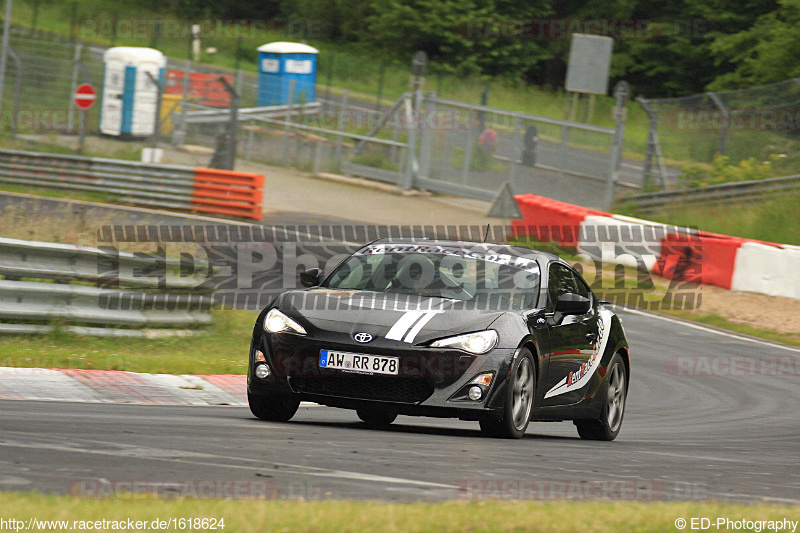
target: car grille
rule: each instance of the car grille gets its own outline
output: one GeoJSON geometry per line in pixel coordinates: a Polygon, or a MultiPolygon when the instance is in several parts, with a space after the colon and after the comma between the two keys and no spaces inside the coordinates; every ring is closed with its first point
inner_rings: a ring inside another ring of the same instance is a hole
{"type": "Polygon", "coordinates": [[[306,377],[294,377],[290,379],[292,388],[297,392],[351,398],[380,400],[407,403],[416,403],[427,399],[433,392],[433,387],[428,380],[421,378],[374,376],[367,376],[306,377]]]}

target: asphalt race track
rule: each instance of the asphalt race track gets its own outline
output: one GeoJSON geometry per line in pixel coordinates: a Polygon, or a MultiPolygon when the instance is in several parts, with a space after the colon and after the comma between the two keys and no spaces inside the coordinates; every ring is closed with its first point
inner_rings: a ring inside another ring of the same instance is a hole
{"type": "Polygon", "coordinates": [[[524,439],[511,441],[482,438],[475,422],[401,417],[387,430],[368,430],[352,412],[317,406],[303,407],[290,423],[264,423],[253,418],[245,407],[183,407],[44,402],[13,400],[0,402],[0,489],[74,492],[76,484],[90,491],[100,483],[178,484],[189,481],[241,482],[255,492],[267,486],[270,497],[405,500],[493,497],[553,498],[698,499],[800,503],[800,468],[798,461],[800,351],[638,313],[621,312],[632,349],[632,382],[622,434],[612,443],[581,441],[571,423],[533,423],[524,439]]]}

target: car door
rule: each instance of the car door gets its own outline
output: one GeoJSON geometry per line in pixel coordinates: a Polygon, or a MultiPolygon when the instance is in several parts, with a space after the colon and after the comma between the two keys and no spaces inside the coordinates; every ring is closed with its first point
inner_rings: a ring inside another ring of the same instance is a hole
{"type": "Polygon", "coordinates": [[[568,386],[586,372],[586,363],[591,360],[597,335],[597,318],[596,305],[592,294],[585,282],[569,267],[561,263],[551,263],[549,270],[546,312],[546,319],[549,330],[549,344],[547,372],[542,406],[569,405],[580,400],[583,395],[582,387],[578,389],[568,386]],[[569,315],[560,317],[554,311],[558,297],[567,293],[573,293],[589,298],[591,302],[589,311],[582,315],[569,315]]]}

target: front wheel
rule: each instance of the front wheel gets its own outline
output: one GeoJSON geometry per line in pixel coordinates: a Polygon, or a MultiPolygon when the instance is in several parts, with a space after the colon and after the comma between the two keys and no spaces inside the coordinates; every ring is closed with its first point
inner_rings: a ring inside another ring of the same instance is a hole
{"type": "Polygon", "coordinates": [[[357,415],[367,426],[376,428],[389,426],[396,418],[398,413],[381,409],[368,409],[362,408],[357,410],[357,415]]]}
{"type": "Polygon", "coordinates": [[[489,436],[505,438],[521,438],[525,433],[529,423],[533,405],[536,377],[536,373],[531,352],[524,348],[520,353],[516,364],[508,381],[506,399],[502,418],[498,420],[492,419],[484,419],[479,421],[482,431],[489,436]]]}
{"type": "Polygon", "coordinates": [[[248,404],[253,415],[262,420],[277,422],[285,422],[291,419],[298,409],[300,401],[299,399],[290,395],[253,395],[248,392],[248,404]]]}
{"type": "Polygon", "coordinates": [[[609,372],[608,385],[600,418],[596,420],[578,420],[574,422],[581,438],[589,440],[599,440],[610,441],[615,439],[619,433],[622,423],[627,393],[627,376],[621,356],[617,353],[613,357],[609,366],[609,372]]]}

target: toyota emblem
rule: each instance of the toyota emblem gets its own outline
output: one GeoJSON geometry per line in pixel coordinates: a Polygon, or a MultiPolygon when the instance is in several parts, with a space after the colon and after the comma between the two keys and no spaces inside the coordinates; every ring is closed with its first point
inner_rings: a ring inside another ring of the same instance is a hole
{"type": "Polygon", "coordinates": [[[371,334],[363,332],[359,332],[361,333],[355,333],[353,337],[357,342],[362,343],[366,343],[370,342],[373,338],[371,334]]]}

